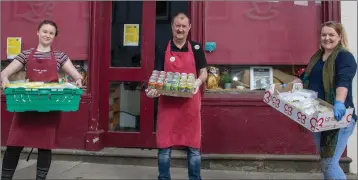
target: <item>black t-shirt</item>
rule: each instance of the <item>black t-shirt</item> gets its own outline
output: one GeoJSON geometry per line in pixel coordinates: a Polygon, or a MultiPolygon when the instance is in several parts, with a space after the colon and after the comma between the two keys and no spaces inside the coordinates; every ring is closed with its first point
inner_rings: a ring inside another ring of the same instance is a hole
{"type": "MultiPolygon", "coordinates": [[[[207,66],[207,64],[204,52],[202,47],[198,42],[190,41],[191,47],[192,45],[192,50],[194,55],[196,68],[199,77],[199,73],[200,69],[208,67],[207,66]]],[[[160,46],[156,46],[155,70],[162,71],[164,70],[165,54],[165,53],[168,43],[167,43],[160,46]]],[[[171,41],[171,51],[178,52],[188,52],[188,43],[186,42],[184,46],[180,49],[171,41]]]]}

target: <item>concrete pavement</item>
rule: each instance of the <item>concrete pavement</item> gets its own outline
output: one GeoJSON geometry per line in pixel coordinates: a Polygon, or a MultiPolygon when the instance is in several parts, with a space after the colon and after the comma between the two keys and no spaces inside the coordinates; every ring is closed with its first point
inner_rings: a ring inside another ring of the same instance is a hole
{"type": "MultiPolygon", "coordinates": [[[[104,164],[92,163],[77,161],[53,161],[50,171],[48,175],[48,179],[156,179],[157,175],[157,167],[134,166],[126,165],[104,164]]],[[[211,170],[202,170],[202,175],[203,179],[279,179],[323,179],[321,173],[284,173],[280,172],[276,173],[268,172],[253,172],[233,171],[211,170]]],[[[34,179],[36,172],[36,160],[30,160],[27,162],[24,160],[20,160],[14,179],[34,179]]],[[[171,171],[172,175],[172,179],[187,179],[187,170],[184,168],[172,168],[171,171]]],[[[356,175],[349,175],[348,179],[358,179],[356,175]]]]}

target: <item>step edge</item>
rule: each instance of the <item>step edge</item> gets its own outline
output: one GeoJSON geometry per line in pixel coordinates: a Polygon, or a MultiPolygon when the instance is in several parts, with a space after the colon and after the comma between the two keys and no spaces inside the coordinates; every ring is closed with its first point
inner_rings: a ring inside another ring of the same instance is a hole
{"type": "MultiPolygon", "coordinates": [[[[264,161],[319,161],[320,157],[317,155],[286,155],[264,154],[202,154],[201,157],[204,160],[241,160],[264,161]]],[[[151,158],[156,159],[158,155],[138,154],[124,154],[114,153],[99,151],[90,151],[75,149],[55,149],[51,152],[56,155],[72,155],[93,156],[116,157],[139,158],[151,158]]],[[[182,159],[186,158],[186,155],[177,154],[173,153],[171,158],[178,159],[182,159]]],[[[339,162],[347,163],[351,163],[352,159],[349,157],[343,157],[339,162]]],[[[30,152],[31,148],[24,148],[23,153],[27,153],[30,152]]],[[[37,154],[37,149],[34,149],[32,153],[37,154]]],[[[1,151],[5,151],[5,147],[1,147],[1,151]]]]}

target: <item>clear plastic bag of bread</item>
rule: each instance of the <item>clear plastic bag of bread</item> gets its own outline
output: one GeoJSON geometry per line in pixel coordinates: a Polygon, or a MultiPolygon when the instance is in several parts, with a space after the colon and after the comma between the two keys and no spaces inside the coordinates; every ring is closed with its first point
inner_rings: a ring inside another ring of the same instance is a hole
{"type": "Polygon", "coordinates": [[[208,70],[208,76],[207,85],[207,89],[215,89],[219,88],[220,77],[219,74],[219,68],[213,67],[215,66],[210,66],[208,70]]]}

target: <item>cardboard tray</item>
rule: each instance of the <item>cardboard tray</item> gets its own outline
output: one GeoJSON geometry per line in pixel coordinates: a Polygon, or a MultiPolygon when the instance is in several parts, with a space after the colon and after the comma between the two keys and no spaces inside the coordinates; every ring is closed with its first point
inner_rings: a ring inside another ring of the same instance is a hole
{"type": "MultiPolygon", "coordinates": [[[[272,107],[288,117],[292,120],[304,127],[312,132],[318,132],[347,127],[352,119],[353,108],[347,108],[345,116],[343,116],[341,121],[338,121],[334,118],[333,111],[329,112],[325,112],[323,113],[317,112],[311,115],[304,113],[298,108],[288,103],[285,99],[281,99],[278,95],[278,92],[286,92],[293,91],[297,88],[301,88],[303,86],[299,84],[294,84],[290,83],[283,89],[280,84],[273,84],[270,89],[266,91],[264,96],[263,101],[272,107]]],[[[316,100],[322,105],[327,107],[333,109],[332,105],[318,98],[316,100]]]]}
{"type": "Polygon", "coordinates": [[[191,98],[193,97],[193,93],[191,92],[183,92],[175,91],[161,90],[157,90],[159,94],[166,96],[181,97],[187,98],[191,98]]]}

